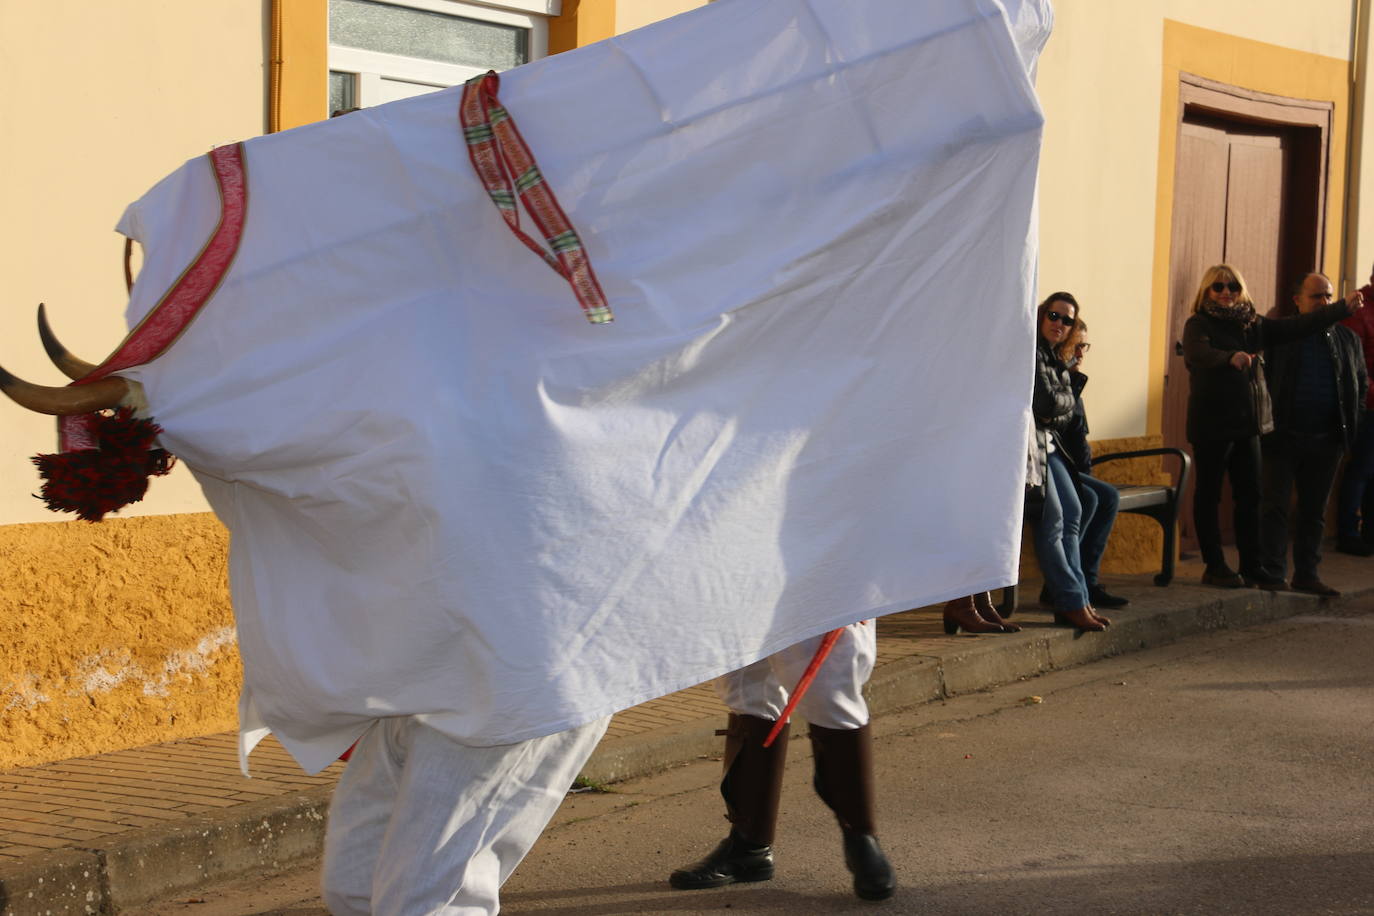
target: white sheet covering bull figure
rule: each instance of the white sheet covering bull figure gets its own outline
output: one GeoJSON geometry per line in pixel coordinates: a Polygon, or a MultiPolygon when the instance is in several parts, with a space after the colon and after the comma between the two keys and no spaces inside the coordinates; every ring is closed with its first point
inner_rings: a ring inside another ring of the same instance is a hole
{"type": "MultiPolygon", "coordinates": [[[[723,0],[663,23],[503,73],[500,93],[587,250],[616,321],[589,324],[566,284],[512,235],[473,172],[458,123],[458,88],[245,142],[248,212],[235,259],[205,309],[162,356],[119,374],[141,383],[166,447],[190,466],[232,536],[230,575],[245,677],[241,706],[244,755],[269,729],[309,772],[325,767],[377,722],[421,728],[469,751],[573,732],[580,765],[610,713],[741,667],[820,632],[874,616],[1001,586],[1016,578],[1032,347],[1035,181],[1042,120],[1029,74],[1050,27],[1048,0],[723,0]]],[[[128,210],[119,228],[146,249],[127,319],[136,325],[197,256],[220,216],[219,191],[204,158],[168,176],[128,210]]],[[[485,879],[497,886],[528,846],[521,838],[485,879]]],[[[549,785],[570,778],[566,746],[549,785]]]]}

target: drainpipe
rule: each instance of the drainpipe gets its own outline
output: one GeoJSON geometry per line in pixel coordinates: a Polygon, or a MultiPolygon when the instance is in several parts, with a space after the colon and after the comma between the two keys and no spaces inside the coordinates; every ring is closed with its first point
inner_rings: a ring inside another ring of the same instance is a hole
{"type": "Polygon", "coordinates": [[[267,133],[274,133],[280,131],[281,111],[281,88],[283,58],[282,39],[282,0],[272,0],[270,12],[268,102],[268,118],[267,133]]]}
{"type": "Polygon", "coordinates": [[[1359,247],[1360,191],[1362,176],[1363,139],[1368,76],[1370,19],[1373,0],[1352,0],[1352,20],[1350,50],[1350,114],[1345,153],[1346,184],[1344,197],[1342,287],[1342,295],[1361,286],[1363,265],[1359,262],[1359,247]]]}

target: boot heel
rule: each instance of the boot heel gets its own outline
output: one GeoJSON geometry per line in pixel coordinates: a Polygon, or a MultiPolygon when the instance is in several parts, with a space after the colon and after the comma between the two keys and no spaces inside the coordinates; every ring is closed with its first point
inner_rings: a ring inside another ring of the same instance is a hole
{"type": "Polygon", "coordinates": [[[943,622],[944,632],[948,635],[956,635],[959,629],[959,625],[958,622],[947,617],[943,622]]]}
{"type": "Polygon", "coordinates": [[[770,862],[753,868],[742,869],[736,873],[735,878],[736,882],[743,883],[758,882],[770,880],[774,877],[774,864],[770,862]]]}

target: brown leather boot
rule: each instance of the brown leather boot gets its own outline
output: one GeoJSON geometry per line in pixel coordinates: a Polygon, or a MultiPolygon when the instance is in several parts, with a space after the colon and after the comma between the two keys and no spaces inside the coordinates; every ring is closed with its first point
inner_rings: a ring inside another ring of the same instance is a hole
{"type": "Polygon", "coordinates": [[[817,793],[836,816],[842,831],[845,862],[854,877],[853,887],[857,896],[866,900],[886,900],[894,894],[896,886],[895,873],[879,844],[875,834],[872,740],[870,727],[866,725],[856,729],[830,729],[812,725],[810,730],[815,766],[814,786],[817,793]]]}
{"type": "Polygon", "coordinates": [[[990,593],[984,592],[973,596],[976,611],[984,619],[1001,627],[1003,632],[1011,633],[1021,631],[1019,625],[1011,623],[1002,617],[991,600],[990,593]]]}
{"type": "Polygon", "coordinates": [[[1063,626],[1072,626],[1081,631],[1104,631],[1107,625],[1102,622],[1092,613],[1090,608],[1086,606],[1082,608],[1067,612],[1055,612],[1054,617],[1056,624],[1063,626]]]}
{"type": "Polygon", "coordinates": [[[774,866],[771,845],[774,839],[790,726],[784,726],[771,746],[765,749],[762,743],[775,724],[773,720],[731,713],[725,735],[724,774],[720,789],[732,827],[729,835],[705,858],[670,874],[670,886],[679,889],[703,889],[737,883],[769,880],[773,876],[774,866]]]}
{"type": "Polygon", "coordinates": [[[961,629],[970,634],[1004,632],[1002,626],[984,619],[975,607],[973,595],[948,601],[944,609],[943,620],[945,632],[950,635],[954,635],[961,629]]]}

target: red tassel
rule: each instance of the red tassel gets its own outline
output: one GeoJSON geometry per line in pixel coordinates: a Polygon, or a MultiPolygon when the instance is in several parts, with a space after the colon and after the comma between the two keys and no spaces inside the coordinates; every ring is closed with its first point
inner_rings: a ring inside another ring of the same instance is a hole
{"type": "Polygon", "coordinates": [[[134,419],[132,409],[121,408],[114,413],[95,415],[94,428],[99,448],[52,454],[40,454],[32,459],[45,482],[39,496],[51,511],[75,513],[82,520],[99,522],[105,514],[141,500],[145,494],[150,476],[162,476],[170,472],[176,460],[168,451],[153,446],[162,429],[149,419],[134,419]]]}

